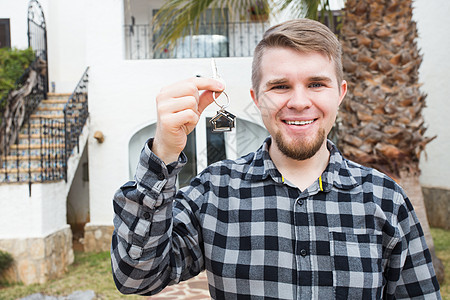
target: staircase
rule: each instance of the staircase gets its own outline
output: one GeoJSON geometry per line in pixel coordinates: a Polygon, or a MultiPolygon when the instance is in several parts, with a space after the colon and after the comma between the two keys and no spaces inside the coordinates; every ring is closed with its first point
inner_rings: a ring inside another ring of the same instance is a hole
{"type": "Polygon", "coordinates": [[[75,149],[79,150],[79,138],[88,117],[88,103],[87,90],[88,78],[87,69],[72,94],[63,94],[47,93],[47,99],[41,100],[39,104],[22,126],[17,137],[12,145],[7,149],[3,149],[0,159],[0,183],[22,183],[26,182],[30,184],[34,182],[47,182],[67,180],[67,162],[75,149]]]}
{"type": "Polygon", "coordinates": [[[29,121],[21,130],[15,144],[10,147],[8,155],[2,157],[2,162],[0,172],[0,182],[29,182],[56,181],[64,179],[63,175],[65,166],[65,142],[64,119],[63,109],[70,95],[71,94],[48,94],[48,99],[42,100],[38,107],[30,117],[29,121]]]}

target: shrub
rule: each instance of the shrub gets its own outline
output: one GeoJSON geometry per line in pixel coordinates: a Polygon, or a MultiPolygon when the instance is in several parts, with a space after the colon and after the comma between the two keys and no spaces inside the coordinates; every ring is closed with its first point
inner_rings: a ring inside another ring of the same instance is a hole
{"type": "Polygon", "coordinates": [[[12,265],[13,261],[12,255],[8,253],[0,250],[0,277],[6,269],[7,269],[12,265]]]}
{"type": "Polygon", "coordinates": [[[0,100],[7,96],[10,90],[14,88],[16,82],[33,61],[35,57],[34,51],[30,48],[23,50],[7,48],[0,48],[0,100]]]}

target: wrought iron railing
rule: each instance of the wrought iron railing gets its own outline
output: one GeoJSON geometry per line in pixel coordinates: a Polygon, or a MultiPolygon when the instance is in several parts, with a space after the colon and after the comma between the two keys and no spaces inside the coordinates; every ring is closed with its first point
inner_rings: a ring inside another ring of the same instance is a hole
{"type": "Polygon", "coordinates": [[[253,55],[253,51],[265,31],[270,25],[266,22],[229,22],[227,23],[215,23],[201,24],[197,34],[193,33],[183,38],[179,39],[174,47],[168,47],[162,50],[155,49],[159,36],[153,29],[151,25],[124,25],[126,52],[126,59],[150,59],[173,58],[189,58],[212,57],[249,57],[253,55]]]}
{"type": "Polygon", "coordinates": [[[66,164],[65,166],[67,174],[67,161],[76,145],[79,153],[79,138],[88,117],[88,80],[89,82],[88,73],[89,67],[87,67],[76,87],[74,91],[69,98],[63,109],[64,115],[65,144],[65,156],[66,164]]]}

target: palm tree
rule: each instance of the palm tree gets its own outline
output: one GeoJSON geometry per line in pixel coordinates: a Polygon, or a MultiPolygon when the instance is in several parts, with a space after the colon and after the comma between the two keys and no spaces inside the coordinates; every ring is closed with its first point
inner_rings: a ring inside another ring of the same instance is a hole
{"type": "MultiPolygon", "coordinates": [[[[431,253],[438,280],[442,282],[444,275],[442,262],[436,257],[419,180],[419,161],[421,153],[425,147],[433,138],[426,137],[422,110],[425,106],[425,96],[419,89],[418,72],[422,59],[416,44],[417,32],[415,23],[412,19],[412,0],[346,0],[341,32],[344,72],[349,85],[349,91],[339,113],[338,125],[335,130],[339,147],[346,157],[362,164],[376,168],[388,174],[400,183],[410,198],[423,228],[424,234],[431,253]]],[[[209,8],[228,8],[230,13],[244,14],[253,6],[261,2],[273,8],[297,12],[296,17],[319,18],[319,7],[330,13],[328,0],[278,0],[276,6],[273,0],[196,0],[168,0],[155,19],[156,28],[162,28],[161,46],[174,41],[185,34],[188,27],[198,27],[200,16],[209,8]]]]}
{"type": "Polygon", "coordinates": [[[412,18],[412,0],[397,1],[393,0],[347,0],[344,10],[344,16],[341,31],[341,39],[343,47],[343,61],[345,76],[348,82],[348,93],[339,113],[340,120],[337,132],[339,148],[347,158],[380,170],[394,178],[404,188],[412,203],[422,225],[426,240],[432,254],[433,262],[439,281],[443,280],[443,265],[436,256],[427,218],[422,191],[419,180],[419,161],[421,153],[425,147],[435,137],[426,137],[422,110],[425,106],[425,96],[420,90],[418,72],[422,59],[416,43],[417,34],[416,25],[412,18]]]}
{"type": "MultiPolygon", "coordinates": [[[[159,39],[156,48],[161,50],[169,45],[174,46],[177,39],[193,32],[197,32],[200,25],[202,15],[206,14],[208,9],[218,9],[223,12],[226,10],[230,15],[230,19],[244,18],[252,13],[266,13],[273,14],[280,10],[286,10],[291,11],[293,17],[305,17],[313,19],[318,19],[320,13],[318,7],[322,7],[324,11],[330,12],[329,0],[284,0],[280,1],[274,0],[201,0],[197,1],[183,0],[167,0],[164,4],[154,18],[154,30],[159,32],[159,39]]],[[[321,14],[323,18],[326,14],[321,14]]]]}

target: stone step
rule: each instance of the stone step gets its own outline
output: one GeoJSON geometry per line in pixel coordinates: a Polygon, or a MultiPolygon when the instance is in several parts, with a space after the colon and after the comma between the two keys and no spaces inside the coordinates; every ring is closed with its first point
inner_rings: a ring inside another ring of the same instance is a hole
{"type": "Polygon", "coordinates": [[[65,147],[65,144],[58,143],[50,144],[52,143],[42,145],[23,143],[25,144],[14,144],[10,146],[10,149],[11,151],[16,150],[26,150],[30,149],[33,150],[38,149],[38,150],[42,149],[47,150],[51,150],[65,147]]]}
{"type": "MultiPolygon", "coordinates": [[[[65,151],[65,149],[64,145],[57,145],[49,147],[44,147],[41,149],[40,145],[20,145],[20,147],[15,147],[11,148],[9,153],[8,156],[20,156],[18,157],[27,156],[38,156],[42,155],[47,156],[49,155],[54,156],[60,156],[64,155],[65,151]]],[[[69,157],[72,153],[73,149],[68,153],[69,157]]]]}
{"type": "Polygon", "coordinates": [[[20,132],[19,136],[27,136],[28,139],[28,134],[30,131],[31,135],[39,135],[41,134],[41,130],[42,126],[38,123],[34,124],[30,124],[30,128],[28,128],[28,126],[23,127],[20,132]]]}
{"type": "Polygon", "coordinates": [[[85,103],[84,101],[82,102],[72,102],[68,104],[67,104],[67,100],[42,100],[40,104],[36,110],[38,111],[45,110],[59,110],[63,111],[63,110],[66,105],[66,103],[68,107],[76,108],[77,109],[81,109],[85,103]]]}
{"type": "Polygon", "coordinates": [[[53,105],[49,106],[41,106],[41,105],[34,111],[37,112],[43,112],[62,111],[62,110],[64,106],[57,106],[53,105]]]}
{"type": "Polygon", "coordinates": [[[32,118],[33,119],[52,119],[57,120],[61,122],[61,120],[64,120],[64,115],[62,111],[56,111],[56,113],[54,113],[50,111],[42,111],[39,113],[34,112],[36,113],[30,115],[30,122],[32,118]]]}
{"type": "Polygon", "coordinates": [[[4,169],[0,169],[0,174],[4,174],[8,173],[12,174],[31,173],[41,173],[45,172],[58,171],[63,170],[63,166],[52,166],[54,167],[41,168],[43,167],[31,168],[18,168],[20,169],[15,168],[7,169],[9,170],[4,169]]]}
{"type": "Polygon", "coordinates": [[[28,170],[25,172],[21,172],[17,173],[17,169],[15,173],[8,171],[7,173],[3,172],[0,172],[0,183],[4,183],[25,182],[30,181],[35,182],[39,182],[43,181],[47,182],[52,181],[59,181],[65,179],[63,178],[64,168],[59,168],[57,169],[44,171],[42,168],[42,172],[28,172],[28,170]]]}
{"type": "Polygon", "coordinates": [[[36,160],[18,160],[2,161],[0,172],[3,173],[17,173],[17,169],[19,169],[19,172],[23,173],[22,170],[26,170],[27,173],[29,169],[32,171],[43,167],[43,165],[48,168],[53,168],[57,167],[60,168],[64,166],[63,157],[52,157],[53,160],[49,162],[42,162],[41,157],[33,156],[37,158],[36,160]]]}
{"type": "Polygon", "coordinates": [[[47,93],[47,99],[49,100],[53,100],[66,99],[67,102],[67,100],[71,95],[71,93],[47,93]]]}
{"type": "Polygon", "coordinates": [[[62,99],[45,99],[41,101],[41,104],[52,105],[60,105],[64,106],[64,104],[66,104],[68,100],[68,98],[63,98],[65,99],[60,98],[62,99]]]}
{"type": "Polygon", "coordinates": [[[12,155],[9,155],[2,157],[2,160],[5,161],[29,161],[40,160],[41,158],[41,156],[39,155],[34,155],[30,156],[26,155],[22,156],[12,155]]]}
{"type": "Polygon", "coordinates": [[[32,134],[24,133],[20,133],[19,135],[19,139],[41,139],[41,137],[44,136],[38,133],[30,133],[32,134]]]}

